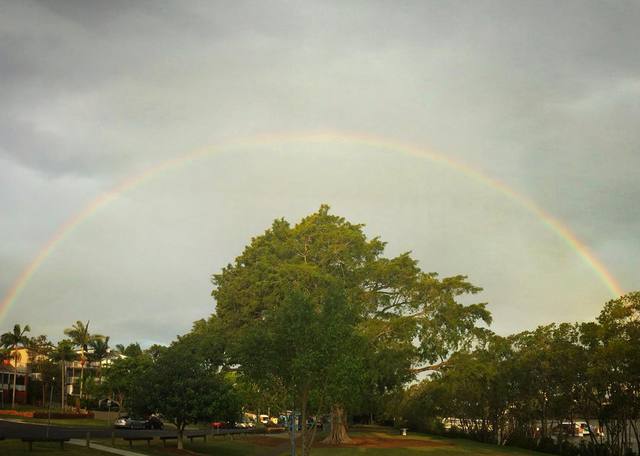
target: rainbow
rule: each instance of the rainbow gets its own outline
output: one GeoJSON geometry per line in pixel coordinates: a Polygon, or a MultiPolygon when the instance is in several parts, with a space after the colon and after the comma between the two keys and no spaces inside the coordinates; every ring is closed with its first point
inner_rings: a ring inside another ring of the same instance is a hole
{"type": "Polygon", "coordinates": [[[271,134],[229,141],[221,145],[199,149],[162,162],[138,174],[125,179],[112,189],[100,195],[84,208],[64,223],[47,242],[14,282],[0,303],[0,320],[15,302],[39,268],[66,237],[99,210],[124,193],[167,171],[177,167],[184,166],[202,157],[218,152],[250,147],[302,143],[319,143],[344,144],[369,146],[427,159],[455,170],[466,176],[494,189],[534,215],[561,238],[581,258],[606,286],[614,297],[621,296],[624,292],[616,279],[584,244],[563,224],[528,198],[509,187],[505,184],[462,162],[417,146],[369,134],[349,133],[333,131],[321,131],[323,132],[271,134]]]}

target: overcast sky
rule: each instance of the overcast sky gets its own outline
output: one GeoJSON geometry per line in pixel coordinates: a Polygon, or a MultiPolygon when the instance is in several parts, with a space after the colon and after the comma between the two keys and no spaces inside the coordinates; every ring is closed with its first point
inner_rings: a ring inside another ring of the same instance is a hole
{"type": "MultiPolygon", "coordinates": [[[[207,146],[261,134],[326,130],[374,135],[427,148],[464,163],[510,186],[567,226],[615,276],[625,291],[640,289],[640,3],[633,1],[430,2],[326,1],[257,2],[0,0],[0,293],[2,297],[62,225],[103,192],[161,162],[207,146]]],[[[367,233],[388,241],[388,255],[411,250],[424,270],[449,275],[463,273],[485,290],[477,299],[489,302],[496,331],[503,334],[550,322],[593,319],[611,295],[606,285],[563,240],[523,206],[490,187],[442,164],[373,146],[346,142],[304,142],[230,148],[158,174],[96,211],[58,244],[0,320],[2,333],[18,322],[57,340],[76,319],[91,320],[92,328],[117,342],[166,343],[214,310],[210,278],[280,216],[294,222],[328,202],[334,213],[367,225],[367,233]]]]}

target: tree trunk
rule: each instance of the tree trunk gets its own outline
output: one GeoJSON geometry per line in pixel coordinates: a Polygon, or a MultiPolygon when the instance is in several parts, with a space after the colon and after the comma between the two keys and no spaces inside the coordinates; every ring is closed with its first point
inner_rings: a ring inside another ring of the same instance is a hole
{"type": "Polygon", "coordinates": [[[81,368],[80,387],[80,394],[79,396],[81,402],[83,396],[84,376],[84,369],[85,359],[81,360],[81,368]]]}
{"type": "Polygon", "coordinates": [[[125,400],[126,398],[124,394],[122,393],[118,393],[117,396],[119,404],[118,412],[118,416],[120,416],[124,408],[125,404],[125,400]]]}
{"type": "Polygon", "coordinates": [[[14,359],[14,378],[13,382],[12,401],[12,409],[15,409],[15,398],[17,379],[17,366],[18,360],[17,355],[14,359]]]}
{"type": "Polygon", "coordinates": [[[317,429],[317,422],[318,414],[316,414],[316,419],[315,419],[311,429],[307,431],[307,441],[305,446],[304,444],[302,448],[303,452],[303,456],[307,456],[311,453],[311,448],[314,442],[317,429]]]}
{"type": "Polygon", "coordinates": [[[177,447],[178,450],[183,450],[184,446],[183,445],[183,426],[178,426],[178,430],[177,447]]]}
{"type": "Polygon", "coordinates": [[[337,404],[332,406],[331,421],[330,433],[323,441],[323,443],[331,445],[338,445],[351,443],[353,442],[348,435],[347,428],[346,414],[342,405],[337,404]]]}
{"type": "Polygon", "coordinates": [[[308,387],[306,384],[301,395],[301,442],[302,456],[307,456],[309,452],[310,448],[312,442],[308,442],[309,434],[309,429],[307,428],[308,412],[308,400],[309,394],[308,387]]]}
{"type": "Polygon", "coordinates": [[[63,413],[64,411],[65,387],[65,362],[61,360],[61,409],[63,413]]]}

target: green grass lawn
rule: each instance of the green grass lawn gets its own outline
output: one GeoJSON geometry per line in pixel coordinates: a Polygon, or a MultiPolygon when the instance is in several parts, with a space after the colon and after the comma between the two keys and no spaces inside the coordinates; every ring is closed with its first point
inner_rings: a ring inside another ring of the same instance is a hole
{"type": "MultiPolygon", "coordinates": [[[[445,444],[440,446],[402,448],[401,446],[394,448],[367,448],[357,447],[335,448],[313,448],[312,455],[325,456],[453,456],[459,455],[464,456],[478,455],[493,456],[539,456],[539,453],[507,447],[502,447],[480,443],[462,439],[451,439],[410,433],[407,439],[445,444]]],[[[262,436],[226,437],[220,436],[208,439],[206,443],[199,439],[191,443],[185,438],[185,450],[205,455],[218,456],[285,456],[289,454],[289,450],[287,446],[288,437],[285,433],[266,437],[262,436]],[[273,445],[267,445],[265,438],[272,441],[273,445]]],[[[165,456],[175,454],[176,441],[169,441],[166,450],[159,440],[154,440],[148,449],[146,442],[134,442],[132,451],[151,456],[165,456]]],[[[387,432],[352,432],[351,437],[364,437],[401,439],[403,437],[387,432]]],[[[129,449],[128,442],[116,439],[116,448],[129,449]]],[[[110,446],[111,441],[105,440],[100,443],[110,446]]],[[[296,453],[301,454],[300,448],[296,453]]]]}
{"type": "MultiPolygon", "coordinates": [[[[210,438],[205,442],[201,439],[197,439],[191,444],[186,437],[184,441],[184,448],[189,451],[207,455],[226,456],[259,456],[263,454],[260,447],[248,442],[246,438],[235,436],[233,439],[227,436],[219,436],[210,438]]],[[[132,447],[129,447],[129,443],[121,439],[115,439],[115,448],[128,450],[146,455],[155,456],[166,456],[170,454],[175,454],[177,442],[173,440],[168,441],[166,449],[160,439],[154,439],[148,448],[146,441],[133,442],[132,447]]],[[[111,439],[92,439],[92,442],[111,447],[111,439]]]]}
{"type": "MultiPolygon", "coordinates": [[[[330,448],[313,448],[312,455],[319,456],[469,456],[475,455],[488,456],[539,456],[540,453],[506,447],[484,444],[462,439],[450,439],[413,433],[404,438],[391,431],[350,432],[351,437],[370,439],[383,442],[387,439],[394,439],[393,448],[354,447],[330,448]],[[414,446],[416,440],[430,444],[442,444],[437,446],[402,447],[402,439],[412,440],[414,446]]],[[[185,449],[193,454],[217,456],[285,456],[289,454],[287,434],[266,436],[236,436],[232,438],[225,436],[209,437],[207,442],[198,439],[191,443],[185,438],[185,449]]],[[[176,456],[176,441],[168,441],[166,449],[156,437],[148,448],[145,441],[134,442],[132,448],[122,439],[115,439],[116,448],[130,450],[137,453],[150,456],[176,456]]],[[[108,453],[67,444],[62,452],[56,444],[34,444],[33,454],[57,456],[104,456],[108,453]]],[[[29,455],[25,445],[19,440],[0,441],[0,455],[6,456],[29,455]]],[[[99,439],[92,442],[111,447],[111,439],[99,439]]]]}
{"type": "Polygon", "coordinates": [[[29,452],[25,443],[19,440],[7,440],[5,441],[0,441],[0,455],[5,456],[21,456],[36,455],[59,456],[114,456],[109,453],[81,447],[65,443],[64,450],[60,450],[58,443],[33,443],[33,450],[29,452]]]}

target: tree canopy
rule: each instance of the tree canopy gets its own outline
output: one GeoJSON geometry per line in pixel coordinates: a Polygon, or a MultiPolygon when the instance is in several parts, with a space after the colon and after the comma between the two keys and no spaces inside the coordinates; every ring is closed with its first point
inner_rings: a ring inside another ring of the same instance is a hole
{"type": "Polygon", "coordinates": [[[174,341],[167,347],[155,345],[149,349],[134,356],[127,356],[115,359],[105,371],[104,388],[116,397],[121,406],[142,416],[159,413],[175,425],[179,436],[179,448],[182,448],[183,431],[186,425],[218,419],[225,421],[234,420],[238,417],[241,405],[231,380],[221,368],[223,358],[213,321],[200,320],[195,323],[192,331],[174,341]]]}
{"type": "MultiPolygon", "coordinates": [[[[485,336],[484,324],[489,324],[492,318],[483,303],[465,305],[458,301],[459,296],[478,293],[481,289],[469,283],[463,275],[441,279],[434,272],[423,272],[408,252],[389,259],[383,256],[385,243],[376,237],[368,239],[362,224],[354,224],[341,217],[329,213],[329,207],[325,205],[293,226],[283,219],[277,219],[263,235],[255,237],[235,261],[213,277],[216,312],[220,327],[227,335],[229,363],[238,365],[241,372],[263,383],[268,379],[273,385],[284,386],[290,395],[296,395],[291,404],[304,410],[313,403],[316,414],[322,412],[320,406],[353,405],[355,399],[362,400],[366,389],[385,391],[400,387],[421,370],[438,368],[432,363],[443,363],[456,351],[485,336]],[[314,379],[309,391],[299,388],[306,376],[314,379]],[[321,397],[333,400],[333,404],[320,402],[321,397]],[[263,361],[257,359],[256,351],[263,355],[263,361]],[[315,387],[322,384],[322,392],[315,387]]],[[[343,431],[336,439],[345,438],[343,431]]]]}
{"type": "Polygon", "coordinates": [[[577,454],[577,450],[565,441],[571,432],[559,425],[563,422],[571,423],[578,419],[587,420],[591,428],[588,433],[588,445],[581,454],[607,454],[618,456],[629,454],[633,445],[640,446],[640,359],[637,352],[640,342],[640,292],[633,292],[606,303],[596,321],[581,323],[555,323],[506,337],[491,335],[485,343],[453,356],[450,363],[441,371],[408,390],[400,414],[411,427],[432,431],[443,431],[443,421],[454,416],[453,430],[481,440],[527,447],[550,453],[577,454]]]}

